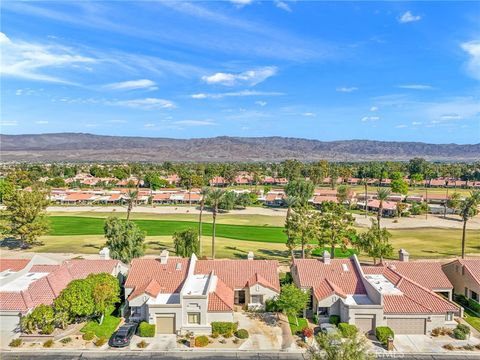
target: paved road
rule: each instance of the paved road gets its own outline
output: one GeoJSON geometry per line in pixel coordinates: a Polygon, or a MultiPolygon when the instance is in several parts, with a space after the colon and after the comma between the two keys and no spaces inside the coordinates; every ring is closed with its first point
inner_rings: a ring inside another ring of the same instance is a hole
{"type": "MultiPolygon", "coordinates": [[[[37,353],[26,352],[22,353],[7,352],[1,353],[1,360],[70,360],[121,359],[144,360],[148,359],[177,360],[181,359],[196,360],[205,360],[209,359],[222,360],[290,360],[303,360],[308,358],[305,355],[301,354],[268,352],[269,353],[255,353],[251,352],[243,353],[227,352],[229,353],[205,352],[151,353],[143,352],[139,353],[125,352],[78,352],[70,354],[66,352],[52,352],[42,351],[37,353]]],[[[463,354],[421,355],[408,355],[389,353],[384,356],[379,356],[378,359],[426,360],[461,360],[480,359],[480,355],[472,353],[467,355],[463,354]]]]}

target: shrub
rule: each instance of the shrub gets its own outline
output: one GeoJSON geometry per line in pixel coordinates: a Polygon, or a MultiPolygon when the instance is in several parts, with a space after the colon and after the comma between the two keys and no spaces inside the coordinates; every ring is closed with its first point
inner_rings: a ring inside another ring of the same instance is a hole
{"type": "Polygon", "coordinates": [[[207,336],[203,335],[195,338],[195,347],[204,347],[208,345],[209,344],[209,340],[207,336]]]}
{"type": "Polygon", "coordinates": [[[455,339],[461,340],[465,340],[467,338],[467,334],[464,333],[464,332],[457,328],[456,327],[453,331],[453,335],[455,339]]]}
{"type": "Polygon", "coordinates": [[[48,340],[43,343],[43,347],[48,348],[52,347],[54,345],[54,341],[51,339],[49,340],[48,340]]]}
{"type": "Polygon", "coordinates": [[[313,330],[311,328],[307,327],[302,330],[302,333],[305,338],[309,338],[313,336],[313,330]]]}
{"type": "Polygon", "coordinates": [[[219,337],[219,333],[215,332],[214,332],[209,336],[214,339],[215,339],[219,337]]]}
{"type": "Polygon", "coordinates": [[[150,324],[146,322],[141,322],[139,326],[139,328],[138,333],[140,337],[154,337],[155,335],[155,326],[154,324],[150,324]]]}
{"type": "Polygon", "coordinates": [[[463,346],[463,348],[464,350],[473,351],[475,350],[475,346],[471,344],[467,344],[463,346]]]}
{"type": "Polygon", "coordinates": [[[46,324],[48,325],[44,325],[41,330],[42,332],[42,334],[48,335],[52,334],[55,328],[53,324],[46,324]]]}
{"type": "Polygon", "coordinates": [[[329,323],[331,324],[338,325],[340,322],[340,316],[336,315],[331,315],[329,318],[329,323]]]}
{"type": "Polygon", "coordinates": [[[265,311],[268,312],[277,312],[281,311],[279,308],[275,299],[269,299],[265,300],[265,311]]]}
{"type": "Polygon", "coordinates": [[[229,333],[232,334],[238,329],[238,323],[234,322],[213,322],[211,323],[212,329],[212,333],[217,333],[224,336],[229,333]]]}
{"type": "Polygon", "coordinates": [[[237,338],[235,338],[232,340],[234,344],[237,344],[241,341],[237,338]]]}
{"type": "Polygon", "coordinates": [[[457,329],[462,332],[466,335],[469,335],[470,334],[470,330],[469,326],[468,326],[464,324],[458,324],[456,328],[457,329]]]}
{"type": "Polygon", "coordinates": [[[375,333],[377,338],[382,344],[386,345],[389,337],[394,338],[394,333],[392,329],[387,326],[381,326],[376,328],[376,332],[375,333]]]}
{"type": "Polygon", "coordinates": [[[443,348],[447,350],[451,350],[450,351],[455,349],[455,347],[451,344],[445,344],[447,345],[443,345],[443,348]]]}
{"type": "Polygon", "coordinates": [[[102,337],[99,338],[94,342],[95,346],[100,347],[107,343],[107,338],[102,336],[102,337]]]}
{"type": "Polygon", "coordinates": [[[148,347],[149,343],[148,343],[144,340],[140,341],[138,344],[137,342],[137,347],[140,348],[144,348],[148,347]]]}
{"type": "Polygon", "coordinates": [[[247,339],[249,336],[249,332],[245,329],[239,329],[235,332],[235,336],[240,339],[247,339]]]}
{"type": "Polygon", "coordinates": [[[233,336],[233,332],[229,331],[224,334],[223,335],[224,338],[231,338],[233,336]]]}
{"type": "Polygon", "coordinates": [[[90,341],[94,339],[95,338],[95,334],[92,332],[87,332],[82,335],[83,340],[90,341]]]}
{"type": "Polygon", "coordinates": [[[353,337],[357,334],[358,330],[356,326],[351,324],[345,323],[339,323],[338,326],[339,331],[341,332],[342,336],[348,338],[353,337]]]}
{"type": "Polygon", "coordinates": [[[472,310],[478,313],[480,313],[480,303],[472,299],[468,299],[468,307],[472,310]]]}
{"type": "Polygon", "coordinates": [[[23,342],[22,339],[18,338],[14,339],[9,343],[10,348],[11,347],[19,347],[21,346],[23,342]]]}
{"type": "Polygon", "coordinates": [[[71,337],[67,337],[62,339],[59,341],[63,344],[66,344],[71,342],[72,340],[72,338],[71,337]]]}
{"type": "Polygon", "coordinates": [[[313,316],[312,320],[314,324],[319,324],[319,319],[317,314],[313,315],[313,316]]]}

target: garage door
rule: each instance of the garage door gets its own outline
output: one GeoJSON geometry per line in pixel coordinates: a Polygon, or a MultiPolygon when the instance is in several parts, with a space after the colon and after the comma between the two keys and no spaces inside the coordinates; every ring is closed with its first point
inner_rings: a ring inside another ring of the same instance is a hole
{"type": "Polygon", "coordinates": [[[156,332],[159,334],[171,334],[175,333],[175,314],[165,314],[161,316],[157,316],[156,321],[156,332]]]}
{"type": "Polygon", "coordinates": [[[356,316],[355,320],[355,324],[359,329],[362,333],[366,333],[373,332],[374,328],[374,323],[375,315],[362,315],[360,316],[356,316]]]}
{"type": "Polygon", "coordinates": [[[387,325],[393,330],[395,334],[425,334],[426,323],[425,319],[398,318],[397,318],[391,318],[387,320],[387,325]]]}

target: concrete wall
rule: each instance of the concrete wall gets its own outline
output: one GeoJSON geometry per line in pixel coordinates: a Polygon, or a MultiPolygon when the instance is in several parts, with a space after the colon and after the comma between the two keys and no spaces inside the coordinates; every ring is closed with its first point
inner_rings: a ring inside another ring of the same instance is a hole
{"type": "Polygon", "coordinates": [[[148,308],[148,317],[147,321],[151,324],[156,324],[156,316],[160,314],[175,314],[175,327],[176,331],[180,331],[182,327],[182,310],[180,305],[149,305],[148,308]]]}
{"type": "Polygon", "coordinates": [[[17,311],[0,311],[0,335],[1,339],[8,339],[12,337],[19,332],[20,328],[20,324],[21,314],[17,311]]]}
{"type": "MultiPolygon", "coordinates": [[[[266,300],[271,299],[277,296],[278,294],[277,292],[269,288],[263,286],[259,284],[256,284],[248,288],[245,288],[246,303],[250,308],[250,306],[259,307],[258,304],[253,304],[252,301],[252,296],[255,295],[262,295],[263,297],[263,304],[261,305],[264,305],[266,300]]],[[[261,309],[264,306],[260,306],[261,309]]]]}
{"type": "Polygon", "coordinates": [[[343,308],[342,312],[346,313],[348,317],[347,319],[343,319],[341,320],[347,322],[350,324],[355,324],[356,318],[365,315],[374,315],[374,327],[383,326],[386,324],[386,320],[384,319],[383,306],[381,305],[346,305],[342,303],[343,308]]]}
{"type": "Polygon", "coordinates": [[[222,322],[233,322],[234,320],[234,316],[233,312],[208,312],[207,315],[207,320],[210,325],[212,321],[213,322],[217,322],[219,321],[222,322]]]}
{"type": "Polygon", "coordinates": [[[472,290],[476,292],[480,297],[480,284],[472,277],[470,273],[466,270],[462,273],[462,266],[459,262],[455,261],[455,262],[450,263],[443,266],[444,272],[454,287],[454,293],[460,295],[465,295],[465,286],[469,289],[468,295],[470,298],[470,291],[472,290]]]}

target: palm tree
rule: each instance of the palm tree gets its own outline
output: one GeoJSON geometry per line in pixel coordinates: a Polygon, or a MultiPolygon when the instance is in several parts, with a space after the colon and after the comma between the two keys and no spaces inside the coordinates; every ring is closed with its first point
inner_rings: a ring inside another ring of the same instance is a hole
{"type": "Polygon", "coordinates": [[[130,214],[134,205],[134,203],[136,203],[138,195],[138,186],[137,189],[129,189],[127,193],[128,197],[127,202],[128,205],[127,210],[127,215],[126,219],[128,223],[130,216],[130,214]]]}
{"type": "Polygon", "coordinates": [[[212,238],[212,259],[216,258],[215,257],[215,247],[216,225],[216,218],[218,211],[219,204],[220,204],[222,200],[225,195],[225,191],[222,189],[217,189],[219,188],[212,190],[211,190],[208,195],[207,199],[207,203],[210,207],[212,211],[213,222],[212,227],[213,225],[212,238]]]}
{"type": "MultiPolygon", "coordinates": [[[[290,218],[292,208],[296,206],[298,203],[298,198],[294,196],[289,196],[284,199],[284,202],[287,207],[287,211],[285,220],[285,224],[288,224],[288,222],[290,218]]],[[[287,238],[288,236],[287,243],[287,247],[289,247],[291,255],[292,261],[293,261],[295,256],[294,253],[294,246],[295,240],[290,237],[292,236],[289,236],[289,232],[287,232],[287,238]]]]}
{"type": "Polygon", "coordinates": [[[198,229],[199,237],[199,255],[201,255],[202,251],[202,216],[205,204],[205,201],[209,194],[210,190],[208,187],[203,187],[200,194],[201,194],[200,206],[199,221],[199,231],[198,229]]]}
{"type": "Polygon", "coordinates": [[[478,206],[480,203],[480,190],[475,190],[470,193],[470,196],[463,200],[460,206],[460,215],[463,219],[462,242],[462,258],[466,257],[465,256],[466,228],[468,220],[478,214],[478,206]]]}
{"type": "Polygon", "coordinates": [[[380,227],[380,223],[383,212],[383,202],[387,200],[391,193],[392,192],[388,189],[381,188],[383,189],[378,189],[377,194],[377,198],[379,201],[377,216],[377,221],[379,229],[380,227]]]}

